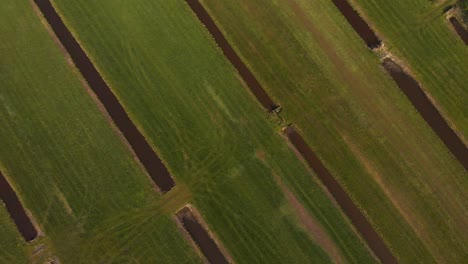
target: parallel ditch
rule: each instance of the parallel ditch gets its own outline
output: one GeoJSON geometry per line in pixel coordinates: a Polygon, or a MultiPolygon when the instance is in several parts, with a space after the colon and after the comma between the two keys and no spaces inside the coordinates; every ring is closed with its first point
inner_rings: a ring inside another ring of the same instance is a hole
{"type": "Polygon", "coordinates": [[[182,225],[185,230],[190,236],[205,257],[210,263],[217,264],[229,264],[229,262],[220,249],[216,243],[205,228],[200,222],[190,208],[186,206],[182,209],[176,214],[177,219],[182,225]]]}
{"type": "Polygon", "coordinates": [[[237,70],[242,78],[255,96],[265,109],[270,112],[277,108],[273,101],[260,84],[249,69],[245,65],[229,43],[207,12],[198,0],[186,0],[186,2],[201,22],[208,30],[226,57],[237,70]]]}
{"type": "Polygon", "coordinates": [[[289,126],[284,129],[284,132],[292,144],[302,157],[316,173],[326,187],[361,235],[378,258],[384,263],[398,263],[396,259],[384,242],[373,228],[366,218],[341,186],[307,144],[302,137],[292,126],[289,126]]]}
{"type": "Polygon", "coordinates": [[[374,32],[359,14],[352,7],[347,0],[332,0],[332,1],[349,23],[365,42],[370,49],[375,48],[380,46],[381,41],[374,32]]]}
{"type": "Polygon", "coordinates": [[[27,215],[23,206],[19,200],[18,197],[8,182],[0,170],[0,198],[6,206],[6,208],[11,217],[14,221],[18,229],[22,235],[25,240],[29,242],[33,240],[37,237],[38,233],[36,229],[27,215]]]}
{"type": "Polygon", "coordinates": [[[390,75],[409,99],[427,123],[444,143],[450,151],[462,165],[468,171],[468,149],[459,137],[451,128],[426,95],[420,85],[396,63],[388,58],[383,61],[383,66],[390,75]]]}
{"type": "Polygon", "coordinates": [[[133,123],[116,97],[110,88],[103,79],[84,51],[63,22],[49,0],[33,0],[37,5],[59,40],[71,57],[75,65],[103,105],[115,124],[122,133],[140,161],[143,165],[152,179],[163,193],[168,192],[175,184],[174,180],[165,166],[141,133],[133,123]]]}
{"type": "Polygon", "coordinates": [[[466,44],[464,45],[468,45],[468,32],[461,24],[456,17],[450,17],[449,20],[452,25],[459,36],[463,41],[466,44]]]}
{"type": "MultiPolygon", "coordinates": [[[[388,248],[358,208],[349,197],[344,190],[328,171],[304,140],[292,127],[288,127],[285,131],[290,141],[307,162],[317,174],[342,209],[362,236],[379,259],[384,263],[397,263],[397,261],[388,248]]],[[[214,38],[215,42],[220,46],[228,60],[233,64],[256,97],[266,109],[272,111],[278,106],[273,102],[264,89],[245,65],[230,45],[216,24],[198,0],[186,0],[187,3],[203,25],[207,28],[214,38]]]]}

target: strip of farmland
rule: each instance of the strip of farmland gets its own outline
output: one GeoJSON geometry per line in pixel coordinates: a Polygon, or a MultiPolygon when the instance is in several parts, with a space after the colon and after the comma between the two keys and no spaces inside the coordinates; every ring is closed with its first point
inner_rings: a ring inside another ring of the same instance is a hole
{"type": "Polygon", "coordinates": [[[261,105],[245,86],[243,81],[190,9],[184,1],[154,1],[136,0],[115,5],[115,1],[107,0],[94,2],[68,1],[53,1],[57,10],[101,73],[112,85],[112,89],[134,121],[155,145],[160,156],[167,165],[179,186],[185,186],[190,191],[192,199],[190,203],[196,207],[218,240],[226,249],[236,263],[306,263],[312,260],[326,264],[332,259],[316,238],[301,225],[292,206],[275,178],[280,179],[329,236],[344,260],[360,263],[373,263],[378,262],[352,226],[320,184],[314,172],[299,159],[262,110],[272,106],[261,105]]]}
{"type": "Polygon", "coordinates": [[[416,0],[412,1],[398,0],[392,2],[380,0],[354,0],[350,2],[378,29],[384,39],[386,47],[401,59],[411,71],[412,75],[429,95],[444,118],[460,137],[465,144],[467,144],[468,126],[466,115],[468,111],[468,93],[466,87],[468,80],[468,63],[466,63],[468,56],[468,50],[465,43],[451,29],[449,31],[444,10],[450,1],[438,1],[416,0]]]}
{"type": "Polygon", "coordinates": [[[17,195],[8,182],[5,178],[2,172],[0,170],[0,198],[6,206],[6,208],[21,234],[26,241],[30,241],[36,238],[38,234],[36,229],[27,215],[25,210],[23,206],[19,200],[17,195]]]}
{"type": "MultiPolygon", "coordinates": [[[[150,263],[157,259],[159,263],[201,263],[200,258],[185,240],[170,216],[179,207],[169,204],[162,204],[143,168],[122,140],[86,89],[77,69],[67,59],[46,28],[47,24],[35,7],[34,3],[26,1],[5,0],[0,9],[0,53],[2,57],[0,69],[0,161],[2,170],[23,204],[45,235],[27,244],[25,254],[31,255],[32,261],[41,260],[34,254],[43,252],[47,256],[56,256],[64,263],[132,263],[137,259],[144,263],[150,263]]],[[[10,226],[14,228],[14,224],[6,222],[2,208],[0,224],[0,263],[26,263],[20,259],[22,249],[14,250],[14,245],[21,246],[27,242],[15,239],[8,240],[10,226]],[[8,256],[19,252],[18,256],[8,256]]]]}
{"type": "Polygon", "coordinates": [[[163,193],[168,192],[175,184],[173,179],[165,166],[142,134],[133,123],[107,84],[103,79],[78,43],[64,24],[60,17],[56,12],[51,4],[50,0],[34,0],[52,28],[57,37],[70,55],[74,63],[106,109],[113,121],[122,133],[145,168],[150,176],[163,193]]]}
{"type": "Polygon", "coordinates": [[[468,172],[468,149],[461,140],[445,121],[438,111],[431,102],[417,82],[409,75],[397,64],[392,60],[387,58],[383,62],[383,66],[392,77],[401,89],[410,100],[421,115],[442,140],[450,151],[458,160],[468,172]]]}
{"type": "MultiPolygon", "coordinates": [[[[384,67],[390,74],[395,81],[424,119],[442,140],[447,147],[463,166],[468,170],[468,149],[461,140],[444,119],[436,108],[425,94],[421,86],[411,77],[403,71],[403,69],[390,59],[386,59],[383,63],[384,67]]],[[[376,38],[374,33],[367,24],[351,6],[347,0],[334,0],[333,2],[355,30],[368,45],[370,47],[369,43],[379,45],[380,41],[376,38]]]]}
{"type": "Polygon", "coordinates": [[[450,17],[449,20],[451,24],[460,38],[462,39],[466,46],[467,44],[468,46],[468,32],[460,23],[456,17],[450,17]]]}
{"type": "MultiPolygon", "coordinates": [[[[327,170],[298,133],[291,128],[293,127],[288,127],[285,132],[295,147],[314,170],[345,213],[349,217],[356,228],[366,241],[369,246],[383,263],[396,263],[396,260],[379,236],[339,184],[327,170]]],[[[221,48],[226,56],[236,69],[242,69],[249,74],[240,74],[244,79],[251,91],[260,89],[263,92],[260,94],[266,94],[265,90],[261,87],[259,83],[234,51],[214,22],[198,0],[186,0],[190,7],[212,35],[217,43],[221,48]],[[249,77],[251,81],[245,79],[245,75],[249,77]],[[236,54],[227,56],[232,53],[236,54]]],[[[257,100],[262,101],[262,98],[257,96],[257,100]]]]}
{"type": "Polygon", "coordinates": [[[210,263],[217,264],[230,263],[221,251],[219,247],[215,242],[206,229],[201,225],[200,220],[196,218],[196,217],[190,208],[186,206],[179,211],[176,215],[178,220],[194,242],[195,242],[203,254],[210,263]]]}
{"type": "MultiPolygon", "coordinates": [[[[435,133],[430,128],[405,95],[380,65],[379,58],[368,49],[332,1],[300,0],[269,2],[261,0],[237,1],[202,0],[201,2],[237,53],[268,93],[284,109],[280,115],[288,123],[293,123],[305,141],[366,216],[399,261],[405,263],[445,261],[460,262],[465,258],[463,246],[466,242],[465,233],[468,179],[466,171],[435,133]]],[[[450,82],[450,75],[444,79],[450,82]]]]}

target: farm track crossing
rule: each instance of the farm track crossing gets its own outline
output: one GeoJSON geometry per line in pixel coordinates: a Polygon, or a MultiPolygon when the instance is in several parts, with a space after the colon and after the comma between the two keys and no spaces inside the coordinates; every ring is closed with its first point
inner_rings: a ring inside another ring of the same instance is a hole
{"type": "Polygon", "coordinates": [[[26,213],[24,208],[15,192],[6,179],[0,170],[0,198],[5,204],[7,210],[14,221],[18,229],[26,241],[32,241],[37,237],[38,233],[36,229],[33,225],[31,221],[26,213]]]}
{"type": "MultiPolygon", "coordinates": [[[[462,165],[468,171],[468,149],[452,128],[448,124],[424,92],[422,87],[396,63],[390,59],[385,59],[382,64],[388,73],[389,73],[423,118],[444,143],[450,151],[462,165]]],[[[352,7],[347,0],[333,0],[333,2],[354,29],[367,44],[371,48],[380,45],[380,42],[373,31],[368,25],[352,7]]],[[[461,26],[456,18],[452,17],[450,21],[455,28],[457,32],[464,41],[468,41],[468,32],[461,26]]]]}
{"type": "MultiPolygon", "coordinates": [[[[396,259],[380,237],[357,207],[339,184],[328,171],[311,149],[298,133],[290,127],[286,128],[286,134],[296,149],[304,158],[317,174],[342,209],[349,218],[358,231],[364,238],[379,259],[384,263],[397,263],[396,259]]],[[[216,42],[228,59],[239,72],[241,76],[258,100],[265,108],[264,99],[268,98],[270,107],[275,105],[261,85],[235,52],[218,27],[202,5],[198,0],[185,0],[192,10],[212,35],[216,42]]]]}
{"type": "Polygon", "coordinates": [[[450,17],[449,21],[455,30],[456,32],[466,45],[468,45],[468,32],[460,23],[456,17],[450,17]]]}
{"type": "Polygon", "coordinates": [[[132,121],[114,94],[111,89],[103,79],[84,51],[63,22],[49,0],[34,0],[57,37],[70,55],[75,65],[81,73],[91,88],[102,103],[109,114],[113,121],[122,133],[145,168],[152,179],[164,194],[174,187],[175,183],[169,172],[148,142],[132,121]]]}

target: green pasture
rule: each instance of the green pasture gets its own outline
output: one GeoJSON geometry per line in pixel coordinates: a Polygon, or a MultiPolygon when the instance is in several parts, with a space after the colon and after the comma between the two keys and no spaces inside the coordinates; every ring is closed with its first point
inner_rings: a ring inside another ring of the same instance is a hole
{"type": "MultiPolygon", "coordinates": [[[[264,0],[222,1],[218,0],[201,0],[235,49],[277,104],[283,106],[282,118],[297,125],[305,139],[366,215],[402,263],[459,263],[468,258],[466,249],[467,237],[468,176],[465,170],[450,153],[380,65],[379,57],[369,50],[331,1],[309,0],[270,1],[264,0]]],[[[441,102],[450,112],[460,125],[464,124],[462,115],[467,112],[466,106],[461,105],[466,98],[466,66],[461,64],[467,50],[448,29],[442,30],[444,25],[441,18],[430,23],[441,30],[433,31],[420,27],[420,32],[426,32],[430,38],[452,43],[445,48],[434,50],[430,43],[416,48],[428,51],[416,61],[419,68],[434,71],[426,78],[442,82],[443,86],[431,86],[452,95],[441,96],[441,102]],[[450,73],[443,65],[449,65],[451,60],[455,66],[450,73]],[[438,68],[427,67],[438,63],[438,68]]],[[[386,11],[395,9],[393,3],[382,1],[374,6],[370,4],[379,1],[360,1],[379,10],[373,16],[388,17],[377,28],[389,28],[399,33],[412,8],[407,7],[394,12],[401,21],[393,21],[386,11]]],[[[395,7],[409,1],[396,1],[395,7]]],[[[419,37],[417,32],[412,39],[419,37]]]]}
{"type": "Polygon", "coordinates": [[[59,0],[54,2],[66,23],[78,39],[131,117],[167,165],[176,180],[176,184],[190,190],[192,197],[191,203],[200,211],[211,229],[237,263],[326,263],[331,260],[318,243],[299,225],[293,209],[288,203],[275,178],[280,179],[297,197],[335,243],[343,259],[353,263],[371,263],[376,261],[318,182],[316,177],[296,156],[280,133],[278,124],[262,110],[260,105],[244,86],[232,67],[219,50],[184,1],[71,1],[59,0]]]}
{"type": "Polygon", "coordinates": [[[16,263],[21,264],[28,263],[28,257],[26,246],[26,242],[22,238],[13,221],[10,217],[3,203],[0,200],[0,263],[16,263]]]}
{"type": "MultiPolygon", "coordinates": [[[[17,191],[22,202],[31,213],[45,235],[44,239],[49,241],[47,248],[64,263],[149,263],[156,259],[161,263],[201,263],[200,259],[181,235],[169,212],[184,205],[171,202],[177,207],[163,210],[168,201],[159,198],[148,177],[80,82],[79,74],[66,60],[63,54],[35,13],[30,1],[3,0],[0,10],[0,103],[0,169],[17,191]]],[[[19,240],[17,232],[13,232],[13,223],[5,217],[1,207],[0,263],[24,263],[22,252],[25,243],[19,240]]],[[[41,244],[42,237],[32,245],[41,244]]]]}

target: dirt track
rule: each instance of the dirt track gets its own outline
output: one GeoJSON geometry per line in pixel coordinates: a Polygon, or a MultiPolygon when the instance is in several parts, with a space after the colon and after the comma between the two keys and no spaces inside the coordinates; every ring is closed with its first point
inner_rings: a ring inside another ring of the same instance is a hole
{"type": "Polygon", "coordinates": [[[460,23],[455,17],[451,17],[449,20],[452,25],[459,36],[463,41],[466,44],[464,45],[468,45],[468,32],[460,23]]]}
{"type": "Polygon", "coordinates": [[[163,193],[168,191],[176,184],[167,169],[141,133],[133,123],[116,97],[110,88],[105,82],[84,51],[60,18],[49,0],[34,0],[47,21],[50,25],[57,37],[68,52],[74,63],[98,98],[102,103],[109,114],[113,121],[122,133],[153,180],[163,193]]]}
{"type": "Polygon", "coordinates": [[[221,251],[218,246],[208,233],[196,218],[195,216],[189,207],[185,207],[179,211],[176,216],[185,229],[196,244],[199,248],[202,253],[210,263],[217,264],[229,263],[227,259],[221,251]]]}
{"type": "Polygon", "coordinates": [[[391,76],[409,99],[417,110],[428,124],[444,143],[452,154],[454,155],[466,170],[468,170],[468,150],[462,141],[447,123],[426,95],[420,85],[397,64],[392,60],[387,58],[383,61],[383,65],[386,70],[391,76]]]}
{"type": "Polygon", "coordinates": [[[26,241],[31,241],[37,237],[38,233],[26,213],[23,207],[16,194],[10,185],[4,177],[1,171],[0,173],[0,198],[5,204],[7,210],[14,221],[18,229],[26,241]]]}
{"type": "Polygon", "coordinates": [[[369,26],[359,15],[352,7],[347,0],[332,0],[335,5],[340,11],[354,29],[360,36],[364,40],[368,47],[372,48],[376,48],[381,44],[381,40],[377,37],[373,31],[369,26]]]}

